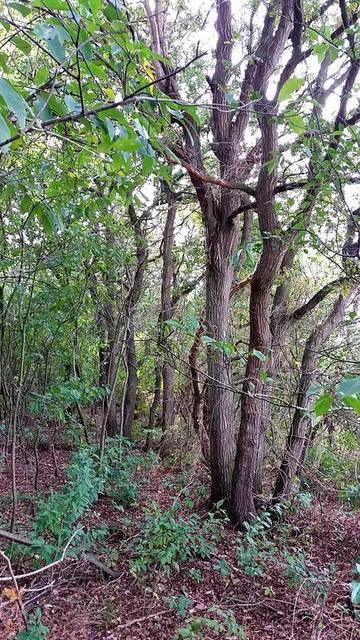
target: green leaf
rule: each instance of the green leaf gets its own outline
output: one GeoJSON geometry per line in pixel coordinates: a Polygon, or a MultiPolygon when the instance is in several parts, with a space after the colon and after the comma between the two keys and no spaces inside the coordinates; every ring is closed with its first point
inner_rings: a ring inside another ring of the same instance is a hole
{"type": "Polygon", "coordinates": [[[327,52],[329,48],[329,44],[326,42],[320,42],[314,46],[313,51],[317,56],[318,60],[319,63],[323,62],[324,59],[327,52]]]}
{"type": "Polygon", "coordinates": [[[148,176],[151,172],[154,166],[155,161],[153,157],[149,155],[145,155],[143,158],[142,163],[142,174],[146,176],[148,176]]]}
{"type": "Polygon", "coordinates": [[[70,113],[74,113],[77,114],[81,113],[82,109],[80,103],[74,99],[71,95],[66,95],[64,100],[66,105],[67,106],[70,113]]]}
{"type": "Polygon", "coordinates": [[[352,581],[351,584],[351,601],[353,605],[358,606],[360,605],[360,582],[358,581],[352,581]]]}
{"type": "Polygon", "coordinates": [[[344,396],[343,399],[343,403],[347,406],[351,407],[352,408],[360,415],[360,399],[352,396],[344,396]]]}
{"type": "Polygon", "coordinates": [[[99,11],[100,11],[101,5],[101,0],[88,0],[88,4],[90,8],[93,15],[96,16],[99,11]]]}
{"type": "Polygon", "coordinates": [[[7,65],[8,60],[8,56],[3,52],[0,52],[0,65],[3,70],[7,73],[9,72],[9,69],[7,65]]]}
{"type": "Polygon", "coordinates": [[[14,9],[19,12],[19,13],[25,17],[31,13],[31,8],[28,7],[18,2],[10,2],[8,6],[14,9]]]}
{"type": "Polygon", "coordinates": [[[177,320],[173,319],[169,319],[164,322],[164,324],[170,327],[176,327],[174,328],[184,329],[182,323],[177,320]]]}
{"type": "Polygon", "coordinates": [[[266,360],[266,356],[260,351],[255,349],[249,354],[257,358],[262,361],[264,361],[266,360]]]}
{"type": "Polygon", "coordinates": [[[292,114],[288,116],[285,116],[288,124],[291,130],[295,132],[296,134],[301,135],[304,133],[305,129],[305,123],[304,118],[300,115],[292,114]]]}
{"type": "Polygon", "coordinates": [[[347,396],[357,396],[360,392],[360,377],[351,377],[353,378],[348,378],[339,383],[338,387],[338,391],[340,395],[347,396]]]}
{"type": "Polygon", "coordinates": [[[24,99],[12,86],[8,81],[3,78],[0,78],[0,94],[3,98],[9,110],[13,112],[16,116],[20,126],[22,129],[24,127],[26,119],[27,104],[24,99]]]}
{"type": "Polygon", "coordinates": [[[46,234],[50,234],[62,226],[62,222],[55,212],[44,205],[40,203],[35,206],[33,210],[44,230],[46,234]]]}
{"type": "Polygon", "coordinates": [[[278,103],[288,99],[292,93],[298,90],[303,84],[305,80],[302,78],[297,78],[295,75],[286,81],[282,87],[279,93],[278,98],[278,103]]]}
{"type": "Polygon", "coordinates": [[[49,76],[48,70],[44,67],[40,67],[36,72],[35,76],[35,80],[38,85],[42,85],[48,80],[49,76]]]}
{"type": "Polygon", "coordinates": [[[0,142],[3,142],[9,138],[11,134],[8,125],[0,113],[0,142]]]}
{"type": "Polygon", "coordinates": [[[12,43],[20,50],[24,53],[24,54],[29,55],[31,51],[31,46],[29,43],[18,36],[14,36],[12,39],[12,43]]]}
{"type": "Polygon", "coordinates": [[[59,38],[58,29],[54,25],[47,23],[42,23],[34,27],[34,31],[36,35],[46,42],[49,49],[53,56],[61,63],[65,62],[66,56],[65,51],[59,38]]]}
{"type": "Polygon", "coordinates": [[[116,140],[114,144],[114,147],[119,150],[129,152],[134,152],[138,150],[141,145],[140,145],[139,141],[135,138],[121,137],[116,140]]]}
{"type": "Polygon", "coordinates": [[[33,7],[37,8],[41,8],[45,7],[54,10],[65,10],[69,11],[69,7],[64,0],[33,0],[33,2],[31,3],[33,7]]]}
{"type": "Polygon", "coordinates": [[[92,49],[87,32],[86,32],[82,30],[80,33],[79,39],[80,41],[79,48],[85,60],[88,61],[92,58],[92,49]]]}
{"type": "Polygon", "coordinates": [[[101,62],[97,61],[88,61],[86,66],[93,74],[102,80],[106,80],[108,76],[108,75],[104,68],[103,67],[101,62]]]}
{"type": "Polygon", "coordinates": [[[34,104],[34,111],[36,115],[36,119],[37,118],[41,120],[44,121],[48,120],[52,118],[52,112],[49,106],[46,94],[44,95],[43,93],[39,95],[34,104]]]}
{"type": "Polygon", "coordinates": [[[314,406],[314,412],[317,417],[321,416],[327,413],[331,407],[332,403],[332,396],[329,394],[324,394],[317,400],[314,406]]]}
{"type": "MultiPolygon", "coordinates": [[[[67,110],[65,106],[56,96],[52,95],[49,99],[48,102],[49,108],[50,106],[51,111],[57,115],[62,116],[66,114],[67,110]]],[[[43,93],[44,96],[48,99],[49,95],[50,94],[43,93]]]]}

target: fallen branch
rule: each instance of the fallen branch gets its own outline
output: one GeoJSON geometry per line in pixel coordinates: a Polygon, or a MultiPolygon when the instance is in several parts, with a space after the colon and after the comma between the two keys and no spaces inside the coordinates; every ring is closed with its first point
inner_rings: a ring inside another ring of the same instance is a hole
{"type": "MultiPolygon", "coordinates": [[[[83,529],[81,528],[76,530],[69,539],[62,552],[61,557],[57,560],[42,567],[33,571],[15,576],[13,574],[9,576],[5,576],[0,578],[0,582],[7,582],[14,579],[18,580],[27,578],[36,575],[53,568],[58,565],[64,561],[66,556],[66,552],[75,536],[83,529]]],[[[26,545],[29,546],[28,542],[26,542],[26,545]]]]}
{"type": "Polygon", "coordinates": [[[0,556],[7,564],[10,575],[9,580],[11,580],[13,584],[14,589],[16,596],[16,602],[18,607],[24,623],[25,629],[27,629],[27,618],[24,606],[22,600],[22,596],[17,582],[17,578],[14,574],[10,559],[0,548],[0,556]]]}
{"type": "Polygon", "coordinates": [[[157,617],[158,616],[162,616],[171,612],[168,610],[162,610],[156,613],[152,613],[148,615],[131,620],[117,627],[119,629],[123,629],[128,628],[134,625],[145,621],[151,618],[157,617]]]}
{"type": "MultiPolygon", "coordinates": [[[[104,564],[91,554],[82,553],[81,558],[85,561],[94,566],[113,579],[120,577],[120,573],[111,569],[104,564]]],[[[34,542],[29,538],[0,529],[0,538],[4,538],[12,542],[26,546],[33,547],[40,547],[42,543],[34,542]]],[[[75,536],[82,529],[79,529],[72,535],[64,549],[61,558],[41,568],[28,573],[15,576],[16,579],[23,579],[43,572],[59,564],[64,561],[66,552],[71,542],[75,536]]],[[[0,577],[0,582],[6,582],[12,579],[11,575],[4,577],[0,577]]]]}

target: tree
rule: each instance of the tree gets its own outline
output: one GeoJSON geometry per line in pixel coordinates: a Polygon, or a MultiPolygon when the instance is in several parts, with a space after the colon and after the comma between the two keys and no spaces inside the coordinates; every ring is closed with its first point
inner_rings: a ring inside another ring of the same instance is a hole
{"type": "MultiPolygon", "coordinates": [[[[217,161],[220,177],[213,178],[206,170],[203,154],[206,133],[191,115],[173,116],[173,122],[182,128],[182,138],[172,146],[172,153],[187,170],[195,190],[203,216],[207,257],[206,294],[206,326],[209,335],[218,345],[229,338],[230,296],[234,276],[233,257],[238,241],[238,217],[249,209],[256,209],[263,249],[252,277],[249,309],[250,327],[249,351],[242,393],[240,426],[234,464],[234,419],[231,368],[224,353],[208,346],[208,387],[207,398],[209,417],[213,500],[231,497],[231,512],[235,520],[241,523],[255,513],[254,490],[261,486],[261,471],[257,474],[262,465],[267,418],[268,370],[275,373],[277,358],[271,355],[271,348],[281,341],[285,328],[280,310],[286,303],[286,293],[280,285],[273,301],[273,288],[280,273],[290,269],[303,240],[304,231],[314,222],[314,210],[323,194],[323,175],[342,153],[342,135],[359,120],[359,113],[347,114],[349,97],[354,88],[359,66],[355,51],[355,33],[351,27],[357,20],[356,10],[349,14],[345,3],[340,3],[341,24],[332,31],[328,41],[322,42],[321,19],[330,10],[327,4],[309,14],[310,8],[297,1],[270,3],[258,35],[254,25],[255,8],[249,18],[248,60],[240,84],[234,76],[232,61],[233,43],[231,2],[217,2],[217,41],[213,76],[207,79],[212,95],[211,149],[217,161]],[[340,86],[341,97],[332,127],[326,124],[328,142],[312,140],[312,130],[322,128],[321,111],[330,92],[340,86]],[[304,79],[293,75],[304,61],[317,55],[320,60],[319,70],[304,88],[304,79]],[[287,181],[286,152],[290,147],[298,154],[301,167],[294,180],[287,181]],[[335,59],[342,55],[339,41],[346,46],[346,69],[325,89],[335,59]],[[294,95],[301,87],[308,108],[304,108],[305,117],[296,114],[294,95]],[[280,147],[278,141],[279,130],[296,133],[296,140],[280,147]],[[278,211],[285,210],[289,191],[298,195],[289,207],[290,214],[279,216],[278,211]],[[248,146],[246,136],[251,127],[256,129],[255,144],[248,146]],[[230,84],[241,87],[239,99],[231,98],[230,84]],[[260,160],[255,187],[248,180],[260,160]],[[307,167],[302,153],[305,146],[311,157],[307,167]],[[287,61],[284,56],[290,39],[291,55],[287,61]],[[274,97],[269,99],[270,83],[275,86],[274,97]],[[306,193],[300,201],[302,189],[306,193]],[[221,189],[216,194],[215,184],[221,189]]],[[[164,23],[165,10],[159,2],[154,12],[145,1],[154,51],[164,56],[168,54],[164,23]]],[[[181,106],[180,88],[175,78],[159,84],[163,92],[181,106]]],[[[169,65],[159,60],[156,68],[159,79],[169,71],[169,65]]],[[[334,191],[338,189],[337,177],[334,172],[334,191]]]]}

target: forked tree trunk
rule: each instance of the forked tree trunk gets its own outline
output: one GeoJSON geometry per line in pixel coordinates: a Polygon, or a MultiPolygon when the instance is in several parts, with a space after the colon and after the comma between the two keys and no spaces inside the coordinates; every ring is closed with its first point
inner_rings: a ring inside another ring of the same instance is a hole
{"type": "Polygon", "coordinates": [[[312,398],[309,394],[310,388],[316,378],[321,346],[333,333],[339,325],[343,321],[349,299],[339,295],[329,315],[315,329],[310,335],[306,343],[302,361],[301,374],[297,399],[297,407],[294,413],[292,425],[288,437],[284,455],[276,481],[273,497],[275,503],[289,495],[295,475],[300,472],[299,467],[305,458],[310,421],[307,413],[311,407],[312,398]]]}

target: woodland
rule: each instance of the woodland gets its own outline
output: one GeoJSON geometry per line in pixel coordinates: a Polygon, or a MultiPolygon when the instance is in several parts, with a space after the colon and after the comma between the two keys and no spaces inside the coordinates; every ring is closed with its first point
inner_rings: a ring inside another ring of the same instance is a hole
{"type": "Polygon", "coordinates": [[[354,640],[360,637],[360,356],[360,155],[360,0],[0,0],[0,640],[213,640],[354,640]]]}

